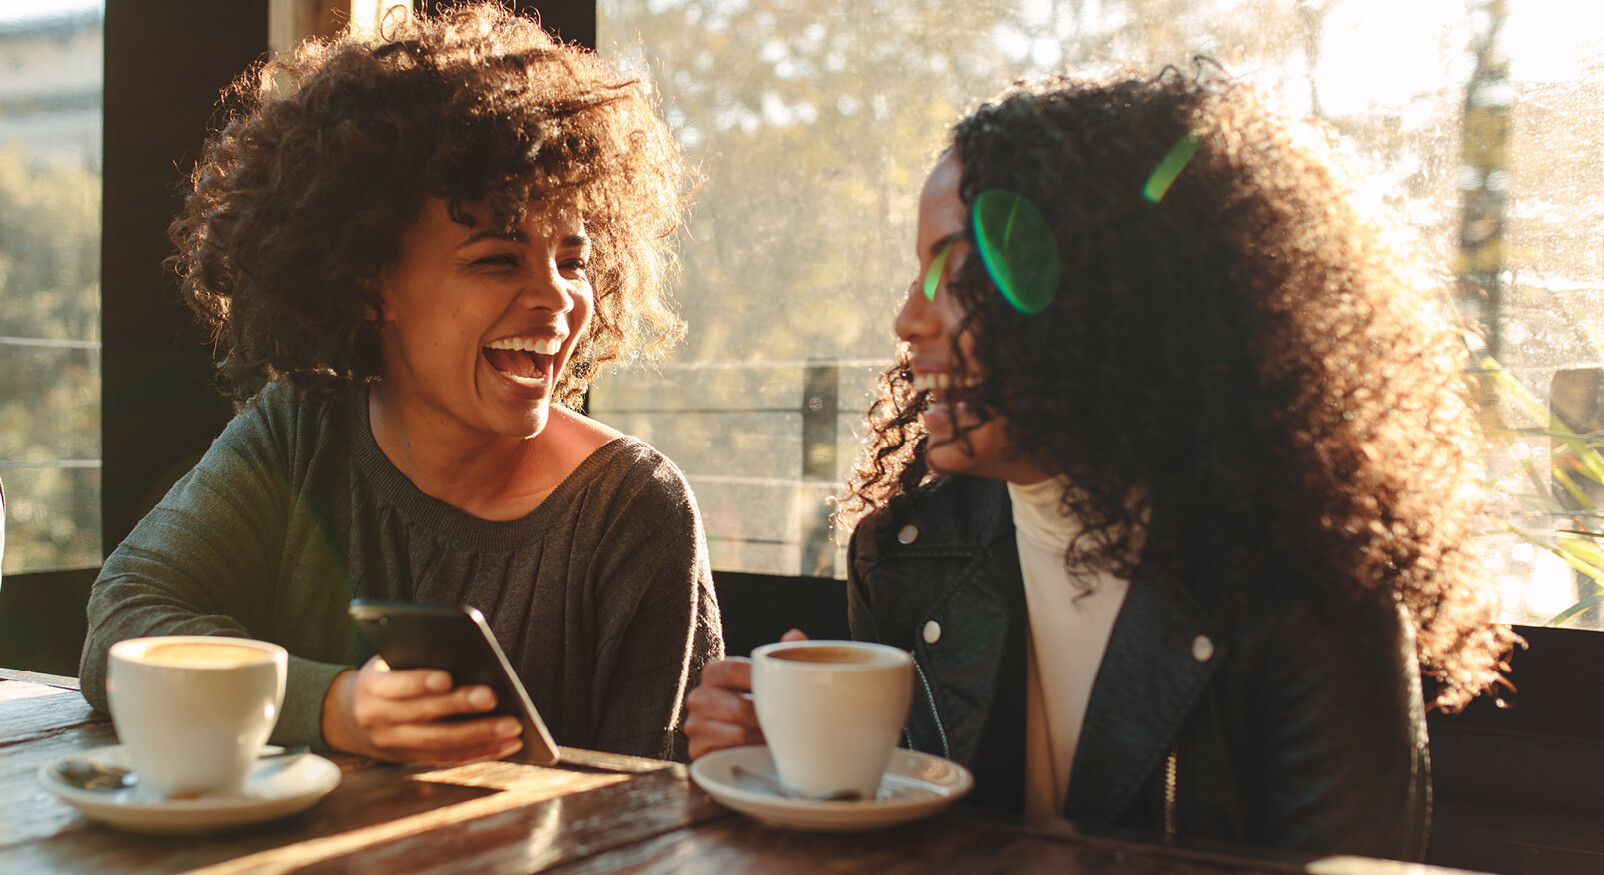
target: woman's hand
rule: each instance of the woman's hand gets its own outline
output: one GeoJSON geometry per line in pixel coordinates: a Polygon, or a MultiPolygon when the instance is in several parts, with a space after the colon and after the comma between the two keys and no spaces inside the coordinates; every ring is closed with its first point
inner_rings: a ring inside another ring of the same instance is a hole
{"type": "MultiPolygon", "coordinates": [[[[751,664],[747,658],[732,657],[710,663],[703,668],[699,685],[687,697],[687,717],[684,727],[691,759],[726,748],[765,743],[751,697],[751,664]]],[[[781,637],[782,641],[807,640],[807,635],[793,628],[781,637]]]]}
{"type": "Polygon", "coordinates": [[[392,671],[376,656],[358,671],[346,671],[337,676],[325,696],[321,726],[325,740],[332,749],[386,760],[407,762],[452,763],[503,758],[522,748],[519,720],[506,715],[464,720],[442,720],[449,717],[484,713],[495,707],[496,697],[489,687],[477,685],[454,688],[449,673],[436,670],[392,671]]]}

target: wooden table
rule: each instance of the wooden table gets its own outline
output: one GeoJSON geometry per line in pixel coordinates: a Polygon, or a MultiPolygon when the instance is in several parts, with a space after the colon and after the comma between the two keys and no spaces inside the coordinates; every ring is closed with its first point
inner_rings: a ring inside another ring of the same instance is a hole
{"type": "Polygon", "coordinates": [[[894,873],[1051,871],[1132,875],[1207,875],[1298,872],[1409,875],[1447,870],[1344,857],[1317,861],[1169,848],[1084,833],[1036,831],[947,815],[885,831],[856,835],[817,835],[767,827],[719,806],[691,783],[682,765],[565,751],[580,763],[551,769],[507,762],[448,768],[401,766],[336,755],[343,783],[313,809],[286,819],[211,835],[167,837],[122,832],[86,819],[39,784],[35,772],[54,758],[116,742],[109,718],[88,708],[73,679],[0,670],[0,873],[125,872],[280,873],[507,872],[779,872],[894,873]]]}

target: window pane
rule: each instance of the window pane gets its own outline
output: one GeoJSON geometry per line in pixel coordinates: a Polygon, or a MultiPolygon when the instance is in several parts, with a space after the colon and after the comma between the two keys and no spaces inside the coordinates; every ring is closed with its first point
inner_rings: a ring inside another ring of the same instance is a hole
{"type": "MultiPolygon", "coordinates": [[[[1591,123],[1604,109],[1604,45],[1582,21],[1596,16],[1583,0],[1469,0],[1146,0],[949,0],[916,4],[884,0],[600,0],[599,45],[652,72],[669,120],[706,175],[683,246],[678,298],[692,333],[676,361],[655,375],[611,374],[592,391],[594,414],[657,444],[685,469],[705,510],[717,568],[784,574],[845,574],[839,549],[826,561],[816,547],[827,510],[817,501],[846,477],[873,375],[892,355],[891,317],[914,272],[912,244],[916,192],[953,119],[1012,80],[1070,69],[1190,67],[1198,54],[1214,57],[1298,114],[1323,119],[1338,131],[1364,207],[1397,216],[1471,323],[1467,364],[1503,368],[1489,384],[1488,494],[1505,507],[1483,542],[1512,619],[1541,623],[1599,588],[1557,554],[1556,531],[1589,525],[1592,490],[1573,498],[1547,471],[1554,438],[1509,429],[1547,430],[1547,398],[1557,376],[1579,409],[1578,430],[1597,430],[1604,391],[1586,381],[1604,361],[1604,221],[1604,164],[1591,123]],[[1497,535],[1508,518],[1522,535],[1497,535]]],[[[1583,459],[1577,469],[1604,479],[1604,460],[1583,459]]],[[[1571,621],[1596,625],[1596,611],[1571,621]]]]}
{"type": "Polygon", "coordinates": [[[100,560],[100,411],[99,274],[101,166],[102,14],[98,0],[59,2],[0,3],[0,301],[0,478],[6,485],[7,511],[3,574],[97,565],[100,560]]]}
{"type": "MultiPolygon", "coordinates": [[[[1599,549],[1604,473],[1597,450],[1604,402],[1604,222],[1599,222],[1604,198],[1604,148],[1597,134],[1597,121],[1604,112],[1604,44],[1595,28],[1580,23],[1596,20],[1596,6],[1551,1],[1512,4],[1495,45],[1509,60],[1508,79],[1491,76],[1470,94],[1465,128],[1485,145],[1482,150],[1467,148],[1459,182],[1472,202],[1479,195],[1501,209],[1494,215],[1469,217],[1505,231],[1483,247],[1501,255],[1501,269],[1487,301],[1490,353],[1500,365],[1493,417],[1497,427],[1490,468],[1510,517],[1512,533],[1489,539],[1489,554],[1504,591],[1506,613],[1517,622],[1545,623],[1560,615],[1567,626],[1604,629],[1598,607],[1584,608],[1598,599],[1604,558],[1599,549]]],[[[1496,19],[1480,20],[1480,34],[1496,19]]],[[[1464,236],[1477,237],[1473,222],[1464,236]]]]}

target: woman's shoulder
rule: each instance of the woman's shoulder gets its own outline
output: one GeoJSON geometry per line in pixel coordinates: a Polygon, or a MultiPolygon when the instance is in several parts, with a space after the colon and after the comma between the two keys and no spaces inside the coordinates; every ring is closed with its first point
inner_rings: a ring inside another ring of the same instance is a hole
{"type": "Polygon", "coordinates": [[[267,384],[244,403],[214,443],[208,455],[215,461],[237,458],[247,464],[278,471],[281,476],[297,479],[317,459],[328,460],[333,453],[349,459],[352,450],[347,439],[350,397],[361,392],[360,387],[351,387],[330,397],[320,397],[293,385],[284,377],[267,384]]]}
{"type": "Polygon", "coordinates": [[[972,475],[955,474],[940,477],[923,486],[904,502],[896,502],[866,515],[855,528],[864,530],[868,538],[859,538],[867,548],[870,542],[880,548],[893,547],[896,543],[925,545],[984,544],[1012,534],[1012,513],[1006,483],[972,475]]]}
{"type": "Polygon", "coordinates": [[[634,500],[655,500],[676,504],[694,503],[686,477],[671,459],[643,440],[572,412],[563,413],[575,420],[563,423],[565,443],[578,461],[568,479],[587,488],[626,493],[634,500]]]}
{"type": "Polygon", "coordinates": [[[927,484],[905,500],[878,507],[861,517],[854,526],[849,545],[849,560],[859,581],[871,580],[873,570],[887,560],[937,556],[950,558],[995,555],[1000,540],[1013,538],[1012,514],[1005,482],[967,475],[947,475],[927,484]]]}
{"type": "Polygon", "coordinates": [[[295,431],[309,427],[317,429],[329,427],[350,404],[354,397],[365,394],[359,386],[341,386],[328,391],[312,391],[296,385],[289,377],[281,377],[268,383],[241,404],[231,424],[246,428],[268,427],[275,431],[295,431]]]}
{"type": "Polygon", "coordinates": [[[1390,664],[1397,652],[1414,653],[1413,625],[1399,605],[1383,594],[1338,599],[1309,589],[1289,587],[1278,592],[1269,586],[1261,586],[1234,601],[1239,644],[1275,664],[1290,665],[1310,659],[1351,658],[1361,655],[1367,660],[1379,659],[1390,664]]]}

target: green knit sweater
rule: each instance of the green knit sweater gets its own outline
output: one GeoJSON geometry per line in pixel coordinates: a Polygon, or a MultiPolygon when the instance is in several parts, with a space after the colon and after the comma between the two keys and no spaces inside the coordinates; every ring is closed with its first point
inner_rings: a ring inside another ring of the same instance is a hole
{"type": "Polygon", "coordinates": [[[284,645],[291,655],[287,693],[273,742],[321,746],[322,700],[335,675],[369,657],[346,612],[353,596],[475,607],[482,611],[559,745],[684,760],[683,701],[707,661],[723,656],[720,624],[699,514],[683,476],[668,459],[635,438],[620,437],[597,450],[531,514],[511,521],[485,521],[423,494],[384,456],[371,435],[366,389],[355,388],[333,400],[317,402],[282,381],[269,385],[226,429],[195,468],[179,481],[107,560],[91,593],[81,673],[84,696],[104,711],[107,649],[119,639],[162,634],[218,634],[257,638],[284,645]]]}

